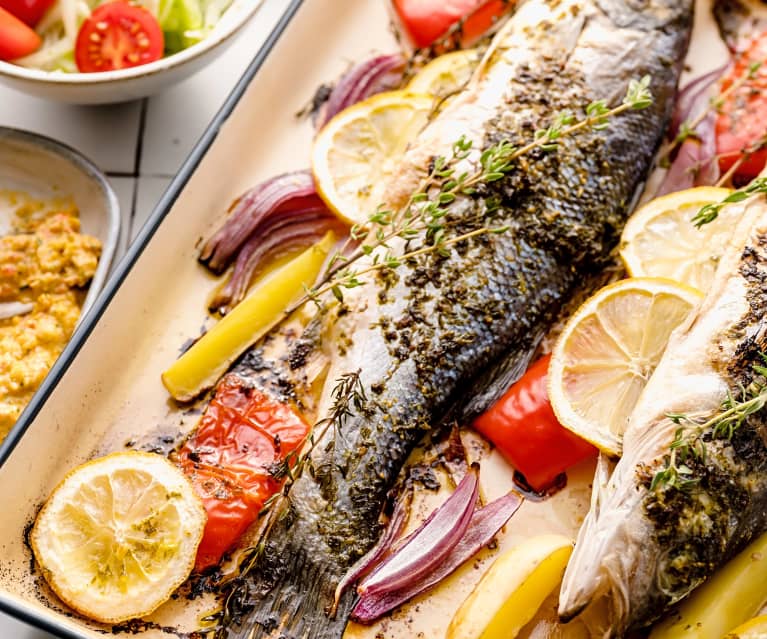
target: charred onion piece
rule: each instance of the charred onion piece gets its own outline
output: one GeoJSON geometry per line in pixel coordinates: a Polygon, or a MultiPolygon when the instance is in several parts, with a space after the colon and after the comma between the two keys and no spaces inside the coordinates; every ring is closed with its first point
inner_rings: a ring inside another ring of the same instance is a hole
{"type": "Polygon", "coordinates": [[[352,612],[352,619],[360,623],[369,624],[400,605],[436,585],[491,542],[494,537],[516,511],[523,502],[522,496],[515,492],[510,492],[473,513],[470,523],[464,535],[436,568],[420,579],[413,578],[410,582],[398,590],[375,593],[365,592],[361,597],[352,612]]]}
{"type": "Polygon", "coordinates": [[[259,227],[275,216],[300,218],[305,213],[327,210],[316,191],[310,170],[304,170],[280,175],[265,181],[252,188],[233,203],[230,214],[221,228],[204,245],[198,260],[215,273],[220,274],[225,270],[237,252],[254,233],[259,233],[259,227]]]}
{"type": "Polygon", "coordinates": [[[333,608],[334,612],[342,595],[349,586],[363,577],[383,559],[391,550],[394,543],[400,536],[409,518],[413,495],[413,487],[409,485],[396,503],[392,515],[384,532],[375,546],[365,555],[356,562],[336,587],[333,608]]]}
{"type": "Polygon", "coordinates": [[[402,84],[405,58],[400,54],[378,56],[357,65],[343,75],[331,92],[326,103],[319,113],[315,124],[317,129],[321,128],[340,111],[377,93],[397,88],[402,84]]]}
{"type": "Polygon", "coordinates": [[[464,535],[472,517],[478,496],[478,474],[476,468],[472,468],[458,485],[456,489],[444,503],[432,513],[420,527],[405,539],[395,552],[383,561],[358,587],[358,591],[361,595],[388,592],[404,587],[416,580],[427,576],[441,563],[464,535]]]}
{"type": "Polygon", "coordinates": [[[239,250],[231,277],[212,299],[209,306],[209,311],[226,313],[244,298],[253,279],[254,274],[260,266],[279,253],[307,247],[319,241],[329,229],[341,236],[345,235],[343,224],[333,215],[326,210],[306,210],[299,215],[288,215],[272,218],[263,222],[254,233],[239,250]]]}

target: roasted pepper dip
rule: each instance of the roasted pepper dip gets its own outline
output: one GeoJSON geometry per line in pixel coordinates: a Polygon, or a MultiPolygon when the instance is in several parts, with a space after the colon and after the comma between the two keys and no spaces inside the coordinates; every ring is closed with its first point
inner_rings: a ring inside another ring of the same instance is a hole
{"type": "Polygon", "coordinates": [[[80,314],[87,287],[95,272],[101,251],[99,239],[80,233],[79,213],[73,203],[65,201],[35,201],[21,194],[0,191],[0,206],[11,211],[10,233],[0,238],[0,304],[15,302],[33,305],[28,313],[0,320],[0,441],[5,437],[73,333],[80,314]]]}

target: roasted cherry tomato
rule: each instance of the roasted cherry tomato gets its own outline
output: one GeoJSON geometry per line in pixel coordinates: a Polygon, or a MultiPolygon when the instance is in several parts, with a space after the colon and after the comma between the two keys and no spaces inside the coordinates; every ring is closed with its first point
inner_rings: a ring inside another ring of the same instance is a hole
{"type": "Polygon", "coordinates": [[[717,153],[720,158],[720,167],[723,172],[731,168],[733,164],[742,160],[734,175],[734,180],[739,183],[748,181],[757,176],[764,167],[767,159],[767,149],[758,147],[767,134],[767,31],[755,39],[747,50],[739,56],[732,69],[723,80],[722,92],[738,82],[738,87],[728,95],[720,109],[716,123],[717,153]],[[754,70],[754,64],[761,65],[754,70]]]}
{"type": "Polygon", "coordinates": [[[263,503],[261,499],[241,487],[231,472],[226,469],[197,462],[186,459],[180,466],[191,481],[197,493],[202,500],[208,516],[202,540],[198,549],[195,568],[198,571],[217,564],[228,549],[233,546],[256,518],[257,514],[263,503]]]}
{"type": "Polygon", "coordinates": [[[19,19],[4,9],[0,7],[0,60],[12,60],[32,53],[38,49],[41,43],[41,39],[32,29],[19,19]]]}
{"type": "Polygon", "coordinates": [[[229,374],[220,383],[195,432],[177,453],[177,462],[190,479],[202,499],[208,515],[208,520],[198,552],[195,569],[199,571],[218,563],[223,555],[256,519],[266,500],[279,490],[281,483],[273,476],[273,467],[301,445],[310,427],[289,405],[275,401],[260,391],[248,386],[237,374],[229,374]]]}
{"type": "Polygon", "coordinates": [[[83,23],[78,34],[75,49],[75,61],[80,72],[102,72],[138,66],[160,59],[163,55],[164,41],[163,33],[157,20],[147,9],[119,0],[98,6],[83,23]]]}
{"type": "Polygon", "coordinates": [[[528,484],[536,491],[542,491],[553,484],[557,476],[574,464],[597,453],[597,449],[562,426],[558,421],[549,403],[546,383],[550,356],[545,356],[535,362],[495,405],[475,420],[474,427],[498,448],[501,453],[525,478],[528,484]]]}
{"type": "Polygon", "coordinates": [[[34,27],[48,8],[53,4],[53,0],[0,0],[0,7],[6,10],[28,25],[34,27]]]}
{"type": "Polygon", "coordinates": [[[462,20],[458,42],[461,47],[469,47],[485,34],[495,22],[512,8],[516,2],[512,0],[392,0],[394,9],[405,34],[415,47],[427,47],[449,32],[450,28],[462,20]]]}

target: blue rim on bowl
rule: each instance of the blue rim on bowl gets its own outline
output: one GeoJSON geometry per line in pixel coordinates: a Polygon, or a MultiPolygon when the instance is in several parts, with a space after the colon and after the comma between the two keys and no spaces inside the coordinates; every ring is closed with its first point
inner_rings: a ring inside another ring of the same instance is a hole
{"type": "Polygon", "coordinates": [[[82,309],[81,318],[85,315],[98,296],[105,283],[116,252],[121,230],[121,219],[119,203],[115,194],[105,175],[89,160],[76,150],[64,144],[45,136],[13,128],[0,126],[0,146],[11,144],[21,147],[31,148],[43,153],[60,158],[88,179],[100,191],[106,222],[106,232],[99,238],[102,242],[102,253],[95,274],[91,281],[82,309]]]}

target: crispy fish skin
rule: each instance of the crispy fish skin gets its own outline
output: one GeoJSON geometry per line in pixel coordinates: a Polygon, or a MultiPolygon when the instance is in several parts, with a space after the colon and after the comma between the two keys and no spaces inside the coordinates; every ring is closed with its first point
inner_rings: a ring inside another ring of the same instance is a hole
{"type": "Polygon", "coordinates": [[[601,98],[613,105],[622,99],[630,80],[650,74],[655,101],[648,109],[621,114],[604,130],[587,130],[563,141],[557,153],[532,152],[519,160],[519,166],[501,181],[481,187],[473,197],[460,197],[449,208],[460,232],[484,224],[511,227],[506,233],[480,236],[452,248],[449,257],[427,254],[350,291],[345,301],[349,311],[335,322],[324,342],[335,350],[319,415],[329,414],[334,380],[357,370],[365,398],[339,426],[329,430],[312,455],[313,472],[305,472],[290,489],[289,506],[269,534],[259,563],[232,593],[233,617],[224,637],[340,638],[355,596],[347,592],[334,619],[325,616],[335,585],[347,568],[377,540],[379,517],[386,498],[414,445],[440,424],[461,399],[488,383],[483,376],[498,359],[508,360],[507,379],[523,372],[537,343],[584,275],[600,266],[612,250],[664,132],[688,40],[692,17],[692,0],[528,0],[495,39],[493,52],[465,92],[445,108],[416,139],[388,193],[387,202],[395,207],[411,194],[435,155],[448,155],[454,142],[464,134],[476,149],[457,171],[476,166],[481,150],[504,137],[524,144],[561,109],[568,108],[583,118],[587,104],[601,98]]]}
{"type": "Polygon", "coordinates": [[[763,364],[759,353],[767,349],[764,315],[767,311],[767,203],[758,198],[743,206],[743,216],[722,259],[711,291],[690,318],[674,333],[629,422],[624,441],[624,453],[608,482],[597,482],[592,507],[579,534],[576,549],[567,568],[560,597],[560,615],[568,620],[594,604],[607,604],[611,626],[606,634],[619,636],[629,628],[643,626],[658,618],[667,608],[688,595],[716,569],[767,528],[767,411],[756,412],[730,437],[717,434],[710,427],[701,435],[706,454],[685,460],[695,482],[684,486],[661,482],[652,487],[653,475],[664,469],[679,425],[667,416],[682,413],[703,420],[717,414],[729,390],[748,387],[754,376],[753,364],[763,364]]]}

